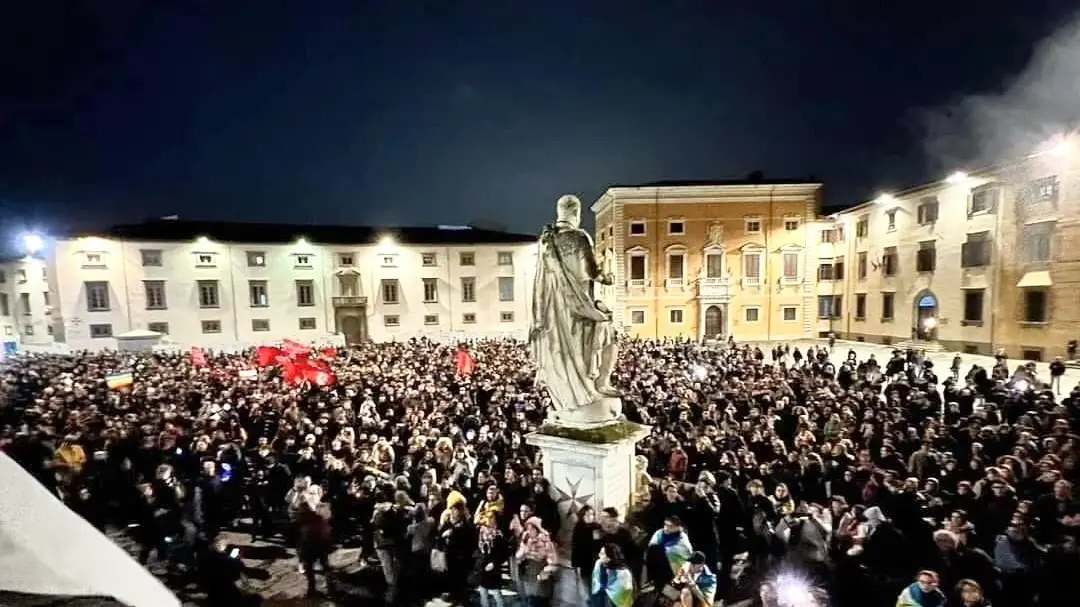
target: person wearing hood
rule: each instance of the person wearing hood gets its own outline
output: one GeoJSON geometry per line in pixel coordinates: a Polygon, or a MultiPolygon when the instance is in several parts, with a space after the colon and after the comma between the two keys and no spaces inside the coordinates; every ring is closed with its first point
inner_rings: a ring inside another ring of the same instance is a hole
{"type": "Polygon", "coordinates": [[[684,530],[682,521],[677,516],[669,516],[664,520],[663,527],[655,532],[649,541],[648,572],[649,577],[657,588],[661,588],[667,584],[689,559],[694,551],[688,536],[684,530]]]}
{"type": "Polygon", "coordinates": [[[516,555],[520,584],[526,603],[530,607],[541,607],[548,604],[553,594],[554,577],[559,567],[558,556],[553,542],[541,519],[533,515],[525,523],[516,555]]]}
{"type": "Polygon", "coordinates": [[[455,490],[451,490],[447,496],[445,502],[445,507],[442,512],[439,519],[439,525],[440,527],[444,526],[449,519],[450,515],[450,510],[458,506],[462,507],[467,509],[466,499],[463,494],[455,490]]]}
{"type": "Polygon", "coordinates": [[[939,581],[938,575],[934,571],[925,570],[919,572],[915,582],[906,587],[897,598],[896,607],[944,607],[947,603],[945,595],[938,587],[939,581]]]}

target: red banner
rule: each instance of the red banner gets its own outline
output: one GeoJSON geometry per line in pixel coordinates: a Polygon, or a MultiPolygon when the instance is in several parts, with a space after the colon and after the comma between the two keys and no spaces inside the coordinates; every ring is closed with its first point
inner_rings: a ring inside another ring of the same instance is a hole
{"type": "Polygon", "coordinates": [[[312,348],[295,341],[287,339],[285,339],[281,349],[288,357],[295,358],[301,356],[306,356],[310,355],[312,348]]]}
{"type": "Polygon", "coordinates": [[[193,366],[206,366],[208,363],[205,352],[199,348],[195,347],[191,347],[190,354],[193,366]]]}
{"type": "Polygon", "coordinates": [[[265,367],[270,366],[278,362],[278,359],[283,356],[283,351],[275,347],[265,346],[261,346],[256,349],[256,364],[260,367],[265,367]]]}
{"type": "Polygon", "coordinates": [[[457,373],[463,375],[471,375],[475,368],[475,360],[470,352],[464,349],[459,349],[456,354],[456,363],[457,373]]]}

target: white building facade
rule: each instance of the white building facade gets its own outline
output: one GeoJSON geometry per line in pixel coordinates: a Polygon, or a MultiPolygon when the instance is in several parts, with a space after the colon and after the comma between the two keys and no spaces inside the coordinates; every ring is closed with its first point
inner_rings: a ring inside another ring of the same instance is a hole
{"type": "Polygon", "coordinates": [[[268,343],[288,338],[304,342],[323,342],[338,334],[348,342],[401,340],[421,336],[442,339],[526,336],[537,251],[535,236],[456,227],[387,229],[212,223],[163,220],[55,241],[45,253],[52,338],[73,350],[115,348],[117,335],[143,329],[163,333],[176,345],[229,348],[268,343]]]}
{"type": "Polygon", "coordinates": [[[52,306],[55,294],[50,287],[47,264],[42,258],[29,257],[7,260],[0,263],[0,341],[22,345],[45,345],[53,343],[52,306]]]}

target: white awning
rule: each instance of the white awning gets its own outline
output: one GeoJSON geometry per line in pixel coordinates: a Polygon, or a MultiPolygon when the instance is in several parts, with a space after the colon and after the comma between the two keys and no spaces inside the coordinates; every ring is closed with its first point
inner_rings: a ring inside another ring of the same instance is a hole
{"type": "Polygon", "coordinates": [[[1048,270],[1040,270],[1038,271],[1032,271],[1025,273],[1016,286],[1019,288],[1035,288],[1052,286],[1053,283],[1048,270]]]}

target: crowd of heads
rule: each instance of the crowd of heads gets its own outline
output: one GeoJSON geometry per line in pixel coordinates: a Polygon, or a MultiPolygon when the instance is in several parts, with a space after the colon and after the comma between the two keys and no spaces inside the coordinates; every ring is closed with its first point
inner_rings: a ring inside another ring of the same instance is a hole
{"type": "Polygon", "coordinates": [[[587,572],[601,553],[630,567],[635,588],[666,579],[649,571],[649,539],[657,531],[685,533],[692,559],[718,576],[717,598],[773,603],[790,588],[788,573],[830,593],[832,604],[858,604],[868,596],[932,606],[938,598],[959,604],[1062,604],[1076,593],[1075,581],[1059,573],[1076,566],[1080,510],[1073,492],[1080,452],[1080,391],[1060,393],[1061,366],[1010,365],[1002,356],[985,367],[956,360],[950,369],[938,369],[916,351],[862,358],[841,346],[756,346],[623,339],[614,376],[627,420],[652,426],[651,434],[638,444],[638,486],[632,511],[568,512],[555,501],[538,454],[523,438],[543,425],[548,403],[521,341],[483,339],[467,345],[476,365],[468,375],[457,372],[455,346],[419,339],[342,348],[331,363],[337,382],[327,386],[287,382],[273,366],[240,376],[253,366],[251,353],[209,355],[207,365],[195,365],[187,354],[88,353],[22,356],[6,361],[0,395],[0,447],[102,529],[138,518],[140,499],[175,513],[176,535],[211,537],[250,516],[252,535],[271,537],[322,507],[331,522],[326,550],[300,555],[308,574],[330,546],[357,545],[378,564],[394,601],[425,590],[396,584],[403,574],[444,573],[443,591],[456,598],[497,590],[508,562],[514,590],[531,597],[549,597],[563,548],[572,566],[587,572]],[[111,390],[104,378],[127,369],[135,376],[132,385],[111,390]]]}

